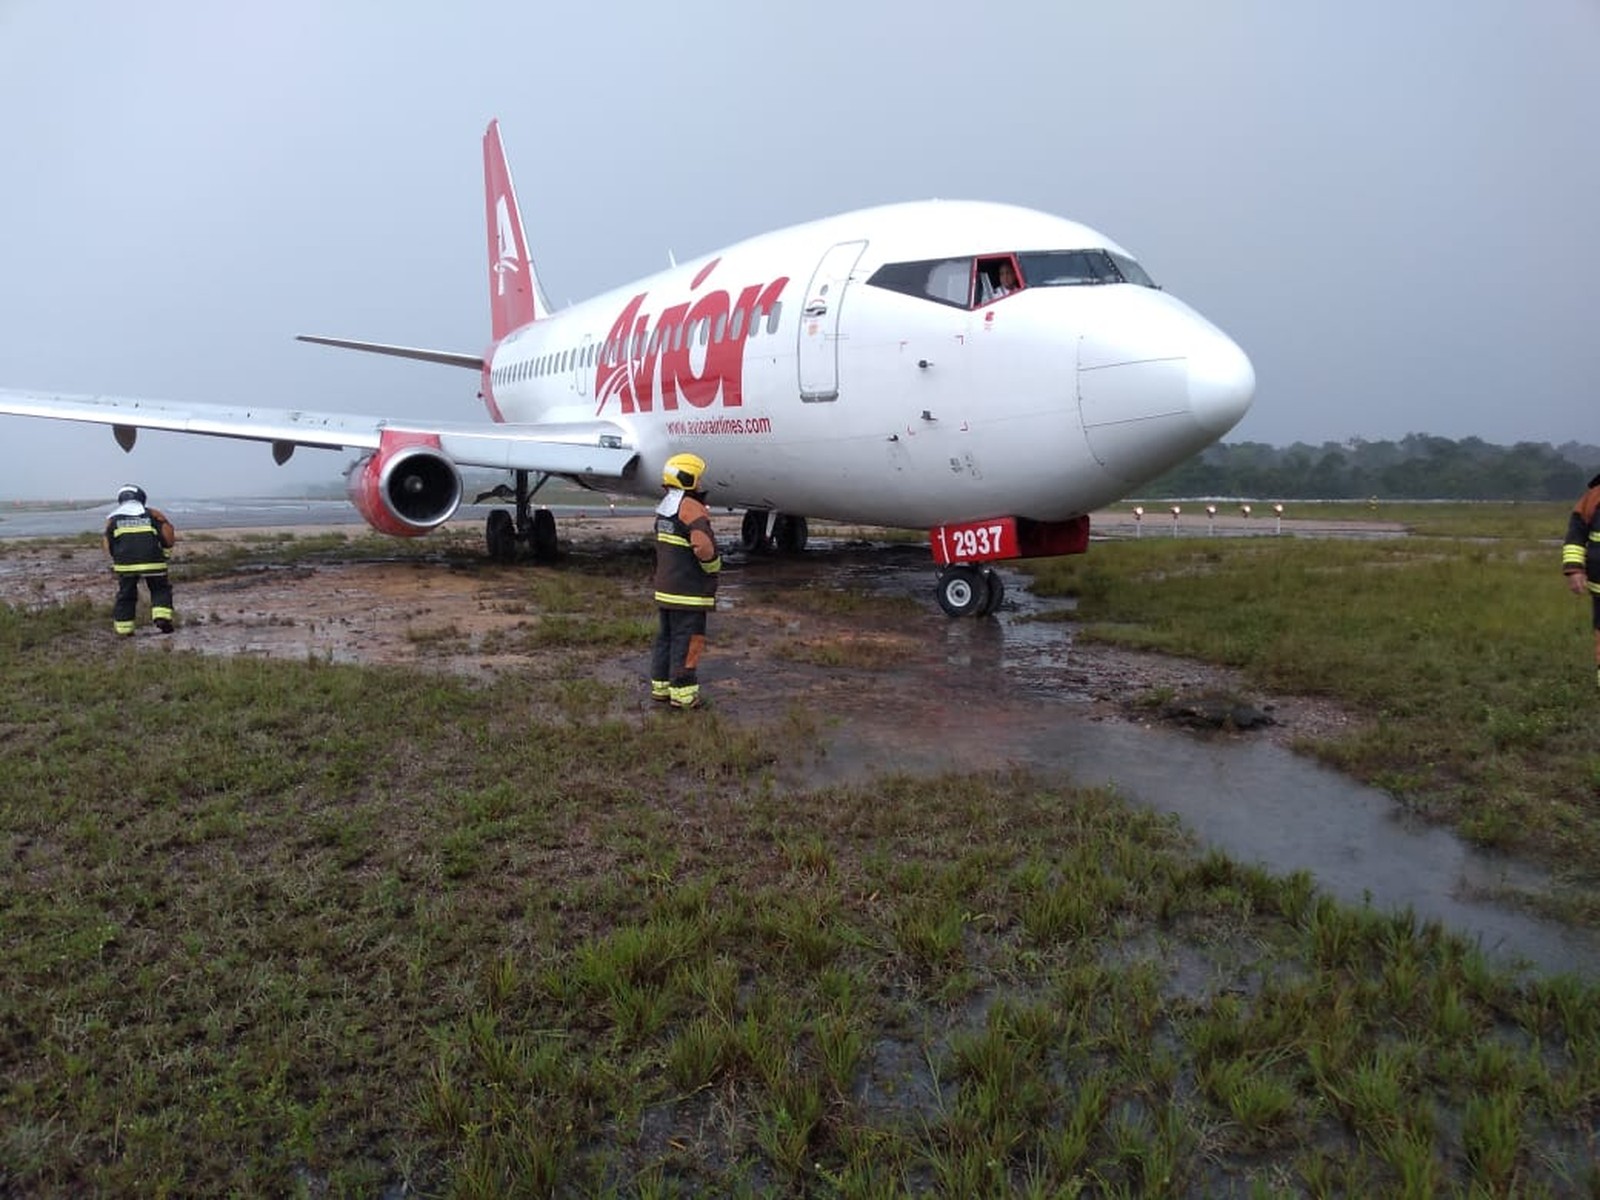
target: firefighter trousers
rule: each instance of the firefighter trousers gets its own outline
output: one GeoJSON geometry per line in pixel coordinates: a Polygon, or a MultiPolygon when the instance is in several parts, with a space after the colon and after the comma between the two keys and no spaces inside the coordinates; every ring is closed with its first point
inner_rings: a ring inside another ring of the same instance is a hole
{"type": "Polygon", "coordinates": [[[173,618],[173,591],[169,573],[162,571],[145,573],[131,572],[117,574],[118,589],[113,609],[114,628],[118,634],[132,634],[135,625],[139,580],[144,579],[149,593],[152,621],[171,623],[173,618]]]}
{"type": "Polygon", "coordinates": [[[669,694],[681,702],[698,694],[697,666],[704,648],[707,617],[707,609],[678,609],[659,607],[658,632],[653,647],[651,674],[652,691],[659,697],[669,694]]]}

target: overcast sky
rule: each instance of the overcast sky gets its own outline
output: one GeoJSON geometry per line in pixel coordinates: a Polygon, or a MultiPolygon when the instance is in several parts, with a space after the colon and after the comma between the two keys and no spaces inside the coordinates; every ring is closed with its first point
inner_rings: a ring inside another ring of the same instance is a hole
{"type": "MultiPolygon", "coordinates": [[[[577,300],[754,233],[870,204],[935,196],[1015,202],[1086,222],[1130,248],[1162,285],[1215,321],[1244,347],[1258,370],[1257,402],[1228,441],[1383,439],[1419,432],[1500,442],[1600,440],[1600,0],[1096,0],[896,0],[813,0],[803,6],[690,0],[664,4],[288,0],[182,3],[0,1],[0,386],[459,419],[481,415],[473,373],[298,344],[293,334],[312,332],[479,352],[488,338],[480,134],[499,116],[534,254],[554,304],[577,300]]],[[[336,478],[350,456],[302,449],[288,468],[273,468],[266,446],[144,432],[130,457],[104,428],[0,417],[0,499],[106,495],[131,478],[158,496],[229,496],[336,478]]]]}

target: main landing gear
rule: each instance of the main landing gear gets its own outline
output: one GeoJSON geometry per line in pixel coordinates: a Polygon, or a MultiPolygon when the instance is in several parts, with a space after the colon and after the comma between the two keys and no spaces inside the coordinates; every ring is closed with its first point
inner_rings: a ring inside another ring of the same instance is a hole
{"type": "Polygon", "coordinates": [[[741,525],[740,545],[746,553],[763,553],[774,550],[782,554],[794,554],[804,550],[808,540],[808,525],[806,517],[780,513],[771,518],[770,533],[768,527],[770,514],[768,510],[752,510],[746,512],[741,525]]]}
{"type": "MultiPolygon", "coordinates": [[[[521,546],[528,546],[535,562],[553,562],[559,549],[554,513],[547,509],[531,510],[531,499],[550,477],[543,474],[530,490],[527,470],[517,470],[514,496],[515,515],[503,509],[495,509],[487,516],[485,536],[488,555],[495,561],[508,563],[516,560],[521,546]]],[[[477,497],[477,503],[496,495],[505,495],[508,489],[502,485],[493,491],[477,497]]]]}
{"type": "Polygon", "coordinates": [[[946,614],[952,617],[983,617],[998,611],[1004,601],[1005,589],[1003,578],[990,566],[965,563],[948,565],[940,573],[936,587],[936,596],[940,606],[946,614]]]}

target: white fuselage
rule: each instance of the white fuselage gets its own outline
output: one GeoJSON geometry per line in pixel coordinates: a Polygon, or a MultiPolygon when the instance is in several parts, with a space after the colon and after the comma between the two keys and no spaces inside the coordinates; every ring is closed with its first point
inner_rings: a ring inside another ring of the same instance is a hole
{"type": "Polygon", "coordinates": [[[712,504],[918,529],[1005,514],[1043,521],[1067,520],[1117,499],[1204,448],[1239,421],[1254,394],[1254,371],[1237,345],[1184,303],[1153,287],[1124,283],[1049,285],[1040,278],[999,299],[986,300],[976,271],[986,257],[1027,252],[1122,248],[1088,227],[1043,213],[999,204],[929,201],[861,211],[761,236],[526,325],[499,341],[486,357],[484,396],[496,418],[509,423],[612,422],[627,430],[640,455],[637,491],[655,495],[661,462],[684,449],[705,458],[712,504]]]}

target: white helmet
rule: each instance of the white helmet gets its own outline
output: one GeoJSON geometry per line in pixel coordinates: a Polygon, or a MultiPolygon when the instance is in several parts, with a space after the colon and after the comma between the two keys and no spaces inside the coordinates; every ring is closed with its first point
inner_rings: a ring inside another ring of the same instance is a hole
{"type": "Polygon", "coordinates": [[[128,484],[121,487],[116,495],[118,504],[124,503],[131,499],[142,505],[146,503],[147,499],[145,491],[137,485],[128,484]]]}

